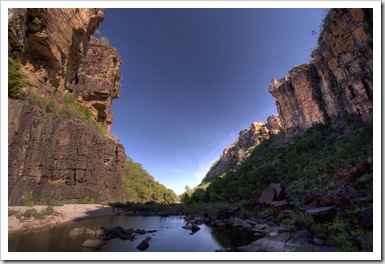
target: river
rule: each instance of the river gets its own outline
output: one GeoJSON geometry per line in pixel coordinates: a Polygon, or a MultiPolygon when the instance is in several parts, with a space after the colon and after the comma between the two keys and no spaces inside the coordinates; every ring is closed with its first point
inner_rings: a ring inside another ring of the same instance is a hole
{"type": "Polygon", "coordinates": [[[92,250],[82,247],[83,242],[91,237],[88,235],[80,235],[75,238],[71,238],[68,234],[72,229],[82,227],[89,228],[94,230],[102,226],[109,229],[119,226],[125,229],[134,228],[132,229],[158,230],[155,232],[142,235],[136,235],[137,239],[130,241],[117,238],[109,240],[105,240],[103,246],[97,251],[108,252],[131,252],[140,251],[135,247],[146,237],[151,236],[150,245],[145,251],[150,252],[212,252],[220,248],[233,248],[246,245],[256,240],[251,232],[232,229],[228,230],[222,229],[216,229],[203,224],[199,226],[200,230],[192,234],[190,230],[182,228],[186,223],[182,216],[171,216],[167,217],[153,216],[125,216],[111,216],[80,220],[64,223],[53,227],[38,231],[19,232],[9,234],[8,243],[8,252],[76,252],[89,251],[92,250]]]}

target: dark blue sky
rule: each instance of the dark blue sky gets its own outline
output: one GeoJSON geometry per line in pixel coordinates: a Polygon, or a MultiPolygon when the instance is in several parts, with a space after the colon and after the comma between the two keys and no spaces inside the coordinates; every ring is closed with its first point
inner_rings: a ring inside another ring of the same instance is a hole
{"type": "Polygon", "coordinates": [[[213,162],[218,159],[225,147],[237,139],[239,131],[250,126],[253,121],[266,121],[268,116],[277,113],[274,98],[267,92],[271,79],[284,77],[292,67],[307,62],[310,58],[311,48],[316,46],[316,36],[312,35],[311,30],[318,31],[324,12],[318,8],[307,9],[194,9],[107,9],[105,19],[99,28],[101,35],[107,37],[112,45],[116,47],[123,62],[121,70],[123,76],[120,98],[114,101],[112,109],[115,115],[112,130],[121,140],[128,155],[138,162],[158,181],[179,194],[183,192],[185,184],[193,187],[199,184],[213,162]]]}

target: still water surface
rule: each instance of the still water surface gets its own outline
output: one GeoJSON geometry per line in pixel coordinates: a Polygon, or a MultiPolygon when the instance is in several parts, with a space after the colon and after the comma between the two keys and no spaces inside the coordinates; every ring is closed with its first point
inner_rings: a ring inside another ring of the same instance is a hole
{"type": "Polygon", "coordinates": [[[149,241],[150,246],[145,252],[212,252],[222,247],[229,247],[233,248],[249,244],[255,239],[252,233],[238,230],[222,230],[209,227],[204,224],[199,226],[201,229],[197,232],[191,235],[191,231],[182,228],[186,223],[182,216],[171,216],[167,217],[151,216],[110,216],[104,217],[74,221],[56,226],[45,230],[34,232],[22,232],[9,234],[8,245],[10,252],[72,252],[91,251],[82,247],[83,242],[91,237],[85,235],[81,235],[74,239],[67,235],[73,228],[82,227],[94,229],[103,226],[109,229],[119,226],[125,229],[134,228],[132,229],[158,230],[154,233],[149,233],[142,235],[136,235],[137,239],[133,241],[127,240],[122,240],[118,238],[105,241],[105,244],[97,251],[110,252],[130,252],[139,251],[136,247],[145,237],[150,236],[153,238],[149,241]]]}

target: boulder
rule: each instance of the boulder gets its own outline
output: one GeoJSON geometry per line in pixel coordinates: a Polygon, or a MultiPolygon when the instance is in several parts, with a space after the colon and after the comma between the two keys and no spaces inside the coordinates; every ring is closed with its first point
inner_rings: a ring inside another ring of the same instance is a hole
{"type": "Polygon", "coordinates": [[[340,197],[336,196],[326,195],[322,195],[319,197],[322,202],[327,205],[336,206],[340,206],[342,204],[347,204],[348,202],[349,201],[345,198],[340,197]]]}
{"type": "Polygon", "coordinates": [[[350,202],[355,205],[360,206],[366,207],[371,203],[373,203],[373,197],[371,196],[366,196],[364,197],[358,197],[350,199],[350,202]]]}
{"type": "Polygon", "coordinates": [[[306,210],[306,214],[312,221],[317,222],[322,222],[329,221],[336,217],[337,213],[337,208],[334,206],[329,206],[327,207],[321,207],[313,208],[306,210]]]}
{"type": "Polygon", "coordinates": [[[280,201],[286,199],[286,194],[283,187],[280,183],[271,183],[269,187],[273,188],[276,194],[275,199],[276,201],[280,201]]]}
{"type": "Polygon", "coordinates": [[[88,235],[95,236],[96,235],[96,231],[89,228],[86,228],[84,232],[86,232],[84,233],[88,235]]]}
{"type": "Polygon", "coordinates": [[[258,202],[260,203],[264,203],[269,201],[273,201],[275,198],[276,194],[274,189],[269,186],[270,187],[265,188],[262,192],[259,198],[258,197],[258,202]]]}
{"type": "Polygon", "coordinates": [[[200,230],[200,227],[198,225],[194,224],[192,224],[191,231],[194,233],[200,230]]]}
{"type": "Polygon", "coordinates": [[[215,221],[214,223],[213,221],[213,226],[218,227],[225,227],[226,225],[226,223],[222,221],[215,221]]]}
{"type": "Polygon", "coordinates": [[[266,237],[257,240],[253,242],[246,246],[238,247],[238,250],[242,251],[251,252],[288,252],[299,251],[308,244],[309,246],[310,234],[306,231],[302,230],[297,232],[289,233],[291,232],[284,232],[274,236],[266,237]]]}
{"type": "Polygon", "coordinates": [[[371,230],[373,227],[373,212],[371,209],[367,209],[364,211],[357,217],[356,222],[359,226],[367,230],[371,230]]]}
{"type": "Polygon", "coordinates": [[[137,234],[142,234],[140,235],[146,234],[146,231],[142,229],[139,229],[135,230],[136,235],[137,234]]]}
{"type": "Polygon", "coordinates": [[[96,230],[95,233],[95,237],[102,237],[104,233],[104,231],[100,229],[98,230],[96,230]]]}
{"type": "Polygon", "coordinates": [[[286,242],[291,238],[291,234],[287,232],[273,236],[259,239],[253,242],[246,246],[240,247],[238,247],[238,250],[248,252],[282,252],[284,251],[286,242]]]}
{"type": "Polygon", "coordinates": [[[82,247],[90,248],[95,249],[99,249],[102,245],[102,241],[95,239],[89,239],[85,241],[82,245],[82,247]]]}
{"type": "Polygon", "coordinates": [[[233,228],[245,229],[249,229],[253,227],[245,221],[237,217],[232,220],[232,224],[233,228]]]}
{"type": "Polygon", "coordinates": [[[280,201],[286,199],[286,195],[284,189],[280,183],[271,183],[268,187],[263,190],[258,200],[259,203],[263,203],[271,201],[280,201]]]}
{"type": "Polygon", "coordinates": [[[147,240],[142,240],[140,244],[138,244],[136,248],[140,250],[144,250],[148,248],[149,246],[149,244],[147,240]]]}
{"type": "Polygon", "coordinates": [[[275,211],[279,211],[280,212],[286,210],[290,210],[294,208],[294,204],[290,202],[288,202],[284,200],[280,201],[267,201],[264,203],[264,207],[267,208],[269,208],[275,211]]]}
{"type": "Polygon", "coordinates": [[[77,237],[77,236],[82,235],[84,234],[85,228],[83,227],[81,228],[75,228],[73,229],[69,232],[68,236],[74,239],[78,238],[77,237]]]}
{"type": "Polygon", "coordinates": [[[134,232],[133,228],[128,228],[130,229],[126,229],[125,232],[126,234],[130,235],[134,233],[134,232]]]}
{"type": "Polygon", "coordinates": [[[234,205],[227,208],[223,209],[218,212],[218,216],[220,217],[224,217],[228,218],[229,217],[234,216],[235,213],[241,209],[242,208],[238,205],[234,205]]]}
{"type": "Polygon", "coordinates": [[[184,226],[181,227],[184,229],[192,230],[192,225],[188,225],[188,224],[184,226]]]}

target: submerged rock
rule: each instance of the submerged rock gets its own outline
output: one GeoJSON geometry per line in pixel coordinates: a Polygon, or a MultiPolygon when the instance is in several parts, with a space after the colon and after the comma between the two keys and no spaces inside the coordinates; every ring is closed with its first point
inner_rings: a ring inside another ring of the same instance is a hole
{"type": "Polygon", "coordinates": [[[89,239],[85,241],[82,245],[82,247],[90,248],[95,249],[99,249],[102,245],[102,241],[94,239],[94,240],[89,239]]]}
{"type": "Polygon", "coordinates": [[[136,248],[140,250],[144,250],[148,248],[149,246],[149,244],[147,240],[145,239],[146,240],[142,240],[140,244],[138,244],[136,248]]]}

